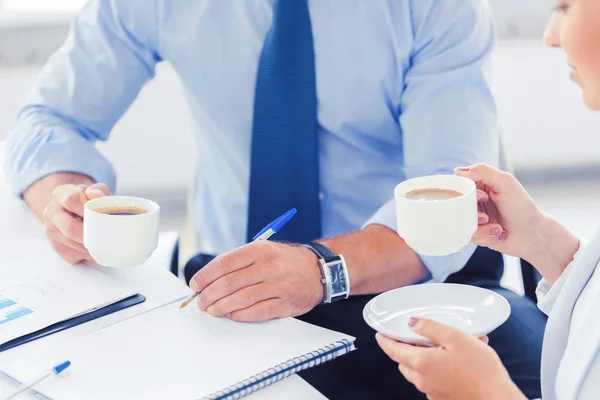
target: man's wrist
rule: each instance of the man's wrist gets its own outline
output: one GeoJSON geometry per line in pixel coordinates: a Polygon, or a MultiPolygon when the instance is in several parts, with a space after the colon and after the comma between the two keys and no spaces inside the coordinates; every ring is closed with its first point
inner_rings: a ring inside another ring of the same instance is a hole
{"type": "Polygon", "coordinates": [[[423,264],[419,256],[411,249],[407,245],[397,233],[384,225],[376,224],[371,224],[361,230],[330,238],[317,240],[337,254],[342,254],[346,261],[351,289],[351,295],[357,295],[376,294],[417,282],[427,276],[429,272],[423,264]]]}
{"type": "Polygon", "coordinates": [[[321,243],[315,242],[304,245],[313,252],[317,258],[321,274],[321,282],[323,286],[323,293],[324,291],[323,302],[326,304],[342,300],[347,299],[350,293],[350,284],[348,272],[344,257],[340,254],[336,254],[326,246],[321,243]]]}
{"type": "Polygon", "coordinates": [[[52,198],[52,194],[55,188],[62,185],[73,184],[78,185],[80,184],[91,185],[95,183],[89,176],[81,174],[68,172],[57,172],[46,176],[40,179],[28,187],[23,193],[23,198],[30,208],[41,218],[44,209],[50,202],[52,198]]]}
{"type": "MultiPolygon", "coordinates": [[[[315,306],[323,303],[324,299],[326,295],[326,290],[323,283],[323,279],[322,272],[320,268],[318,256],[310,249],[303,245],[297,244],[293,244],[306,253],[309,258],[311,262],[309,263],[310,267],[315,268],[318,272],[317,271],[319,290],[316,292],[320,294],[315,296],[313,303],[315,306]]],[[[311,280],[311,282],[316,282],[316,280],[311,280]]]]}

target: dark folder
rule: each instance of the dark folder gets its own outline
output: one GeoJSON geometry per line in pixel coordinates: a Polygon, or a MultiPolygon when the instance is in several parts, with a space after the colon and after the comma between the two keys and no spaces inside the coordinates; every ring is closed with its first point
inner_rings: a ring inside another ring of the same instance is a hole
{"type": "Polygon", "coordinates": [[[91,311],[48,326],[39,330],[22,336],[0,344],[0,352],[28,343],[33,341],[56,333],[76,326],[105,316],[144,302],[146,299],[142,294],[136,294],[116,302],[100,308],[91,311]]]}

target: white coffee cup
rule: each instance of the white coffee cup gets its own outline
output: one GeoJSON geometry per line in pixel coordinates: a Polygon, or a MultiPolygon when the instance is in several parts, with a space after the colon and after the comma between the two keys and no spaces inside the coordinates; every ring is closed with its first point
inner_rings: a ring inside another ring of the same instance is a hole
{"type": "Polygon", "coordinates": [[[124,267],[140,265],[148,259],[156,248],[158,244],[160,209],[159,205],[152,201],[142,198],[123,196],[108,196],[91,200],[84,204],[84,230],[83,235],[84,245],[96,262],[102,266],[111,267],[124,267]],[[97,210],[110,208],[133,208],[146,210],[146,212],[133,215],[123,215],[103,213],[97,210]]]}
{"type": "Polygon", "coordinates": [[[427,256],[443,256],[458,252],[468,244],[478,227],[478,216],[476,186],[474,182],[466,178],[450,175],[436,175],[412,179],[401,183],[395,188],[395,196],[397,227],[398,233],[412,249],[419,254],[427,256]],[[406,194],[413,191],[424,189],[443,189],[455,191],[463,194],[457,197],[434,201],[426,201],[407,198],[406,194]]]}

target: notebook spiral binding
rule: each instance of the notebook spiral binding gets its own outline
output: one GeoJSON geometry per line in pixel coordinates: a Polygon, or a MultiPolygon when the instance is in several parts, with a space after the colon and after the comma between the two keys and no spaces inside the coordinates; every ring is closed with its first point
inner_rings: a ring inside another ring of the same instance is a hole
{"type": "Polygon", "coordinates": [[[223,390],[201,399],[203,400],[236,400],[262,389],[291,375],[301,371],[332,360],[351,351],[354,347],[353,343],[348,340],[344,339],[307,354],[291,359],[279,365],[229,387],[223,390]]]}

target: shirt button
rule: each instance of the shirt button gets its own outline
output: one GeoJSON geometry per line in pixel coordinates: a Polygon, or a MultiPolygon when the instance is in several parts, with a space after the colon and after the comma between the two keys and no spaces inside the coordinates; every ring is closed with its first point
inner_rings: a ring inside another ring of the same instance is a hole
{"type": "Polygon", "coordinates": [[[319,200],[321,200],[321,202],[324,198],[324,194],[323,192],[319,192],[319,200]]]}

